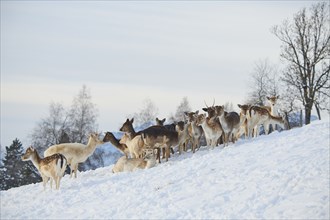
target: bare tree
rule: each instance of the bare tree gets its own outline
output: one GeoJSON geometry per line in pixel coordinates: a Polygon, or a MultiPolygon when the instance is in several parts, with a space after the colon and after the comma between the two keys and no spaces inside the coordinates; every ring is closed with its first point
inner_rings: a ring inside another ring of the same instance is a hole
{"type": "Polygon", "coordinates": [[[299,94],[299,99],[303,104],[305,112],[305,123],[308,124],[310,123],[312,108],[316,101],[318,93],[327,93],[329,88],[329,82],[330,62],[329,64],[330,55],[329,4],[325,2],[318,2],[320,3],[313,4],[308,11],[304,8],[295,14],[292,21],[285,20],[282,25],[277,25],[272,28],[272,32],[282,43],[281,50],[281,57],[287,64],[287,68],[282,79],[287,85],[291,86],[297,90],[299,94]]]}
{"type": "Polygon", "coordinates": [[[182,101],[180,103],[177,107],[175,114],[173,118],[173,120],[177,122],[180,121],[184,121],[184,112],[190,112],[191,110],[191,109],[188,98],[187,97],[183,97],[182,101]]]}
{"type": "Polygon", "coordinates": [[[43,152],[48,146],[61,143],[63,140],[64,134],[66,134],[69,130],[66,112],[65,111],[63,105],[59,103],[52,102],[49,107],[49,116],[41,120],[34,129],[31,135],[32,143],[33,146],[38,149],[39,152],[43,152]]]}
{"type": "Polygon", "coordinates": [[[255,66],[251,75],[250,87],[250,91],[247,98],[246,103],[253,104],[261,105],[265,105],[265,102],[266,96],[275,95],[273,96],[278,95],[279,91],[278,78],[278,70],[275,66],[275,65],[270,63],[267,58],[263,60],[260,60],[255,63],[255,66]]]}
{"type": "Polygon", "coordinates": [[[96,121],[98,113],[96,106],[92,103],[91,98],[91,94],[85,84],[82,88],[78,94],[73,100],[73,102],[68,114],[68,118],[70,127],[70,132],[69,137],[70,135],[71,142],[86,143],[88,135],[92,132],[97,130],[97,125],[96,121]]]}
{"type": "Polygon", "coordinates": [[[140,126],[147,123],[154,122],[154,121],[158,114],[158,109],[154,103],[149,99],[148,98],[143,101],[142,108],[138,113],[134,113],[133,115],[135,124],[138,126],[140,126]]]}

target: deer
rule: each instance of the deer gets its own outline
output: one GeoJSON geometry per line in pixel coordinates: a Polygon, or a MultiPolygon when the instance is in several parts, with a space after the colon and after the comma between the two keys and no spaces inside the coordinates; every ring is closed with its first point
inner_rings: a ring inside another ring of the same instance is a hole
{"type": "Polygon", "coordinates": [[[179,139],[178,148],[179,154],[181,155],[183,151],[186,151],[186,146],[187,146],[190,139],[190,137],[188,129],[189,125],[183,122],[184,121],[179,121],[176,126],[176,131],[178,134],[179,139]]]}
{"type": "Polygon", "coordinates": [[[224,146],[228,146],[229,142],[229,138],[231,138],[233,143],[235,143],[235,137],[232,137],[232,134],[236,134],[237,130],[238,131],[241,124],[240,121],[240,116],[235,112],[227,112],[224,110],[224,106],[223,105],[221,106],[216,106],[216,114],[219,119],[221,125],[223,130],[224,136],[224,146]]]}
{"type": "Polygon", "coordinates": [[[199,150],[200,145],[200,141],[203,133],[203,131],[202,127],[196,124],[196,118],[199,112],[198,110],[194,112],[184,112],[185,116],[187,116],[188,120],[188,131],[190,136],[190,140],[192,144],[192,150],[194,154],[197,147],[199,150]]]}
{"type": "Polygon", "coordinates": [[[243,105],[238,104],[238,106],[241,110],[239,115],[240,117],[241,124],[240,128],[237,133],[236,135],[236,139],[240,138],[242,134],[243,132],[246,139],[248,136],[248,132],[247,121],[250,117],[249,116],[249,110],[251,106],[252,105],[247,104],[243,105]]]}
{"type": "MultiPolygon", "coordinates": [[[[163,120],[158,119],[158,117],[154,120],[156,120],[156,126],[163,126],[165,129],[173,131],[176,131],[176,123],[173,123],[164,125],[164,124],[166,120],[166,118],[162,119],[163,120]]],[[[165,150],[163,147],[163,160],[165,156],[165,150]]],[[[170,148],[170,149],[172,153],[173,155],[174,153],[174,152],[173,148],[170,148]]]]}
{"type": "MultiPolygon", "coordinates": [[[[164,148],[165,150],[165,158],[167,162],[170,154],[170,147],[172,147],[176,146],[179,142],[178,132],[168,130],[160,126],[152,126],[148,128],[141,131],[140,132],[146,148],[157,148],[161,149],[164,148]]],[[[160,163],[160,159],[159,157],[159,161],[160,163]]]]}
{"type": "Polygon", "coordinates": [[[125,144],[120,143],[118,139],[113,135],[114,134],[110,132],[106,132],[104,138],[103,137],[103,142],[108,142],[110,141],[112,145],[118,149],[120,151],[121,151],[127,158],[130,153],[129,149],[128,148],[125,144]]]}
{"type": "Polygon", "coordinates": [[[138,169],[148,169],[154,167],[156,164],[156,160],[154,154],[154,150],[152,149],[144,149],[145,156],[143,157],[145,158],[127,158],[124,156],[120,158],[119,159],[114,166],[112,170],[113,173],[124,172],[129,172],[134,171],[138,169]]]}
{"type": "Polygon", "coordinates": [[[219,122],[216,117],[214,117],[210,118],[205,115],[207,114],[198,114],[196,120],[196,125],[201,126],[204,132],[205,137],[207,144],[207,146],[211,146],[213,150],[215,146],[217,146],[219,138],[220,138],[223,132],[223,130],[220,123],[219,122]]]}
{"type": "MultiPolygon", "coordinates": [[[[269,132],[269,125],[272,124],[277,124],[284,129],[288,128],[288,124],[286,120],[281,117],[275,116],[274,116],[266,109],[262,107],[256,106],[251,106],[249,110],[250,119],[247,121],[248,129],[248,138],[252,137],[252,133],[253,129],[260,125],[264,125],[265,132],[266,136],[269,132]]],[[[257,132],[255,136],[259,135],[258,134],[257,132]]]]}
{"type": "Polygon", "coordinates": [[[166,118],[162,119],[163,120],[158,119],[158,116],[156,119],[156,126],[164,126],[166,129],[174,131],[176,130],[175,126],[176,128],[176,123],[166,124],[166,125],[164,124],[166,120],[166,118]]]}
{"type": "MultiPolygon", "coordinates": [[[[266,97],[268,104],[268,106],[263,106],[265,109],[266,107],[268,111],[269,111],[272,116],[279,116],[278,111],[277,100],[278,102],[279,96],[279,95],[275,96],[270,96],[272,97],[266,96],[266,97]]],[[[271,122],[272,128],[273,132],[274,131],[276,127],[275,125],[277,125],[272,123],[271,122]]]]}
{"type": "Polygon", "coordinates": [[[138,158],[142,157],[142,154],[145,147],[144,148],[144,143],[142,137],[141,139],[141,135],[136,135],[132,140],[130,137],[126,132],[122,137],[119,142],[120,144],[125,145],[128,147],[128,150],[130,154],[131,159],[132,158],[138,158]]]}
{"type": "Polygon", "coordinates": [[[85,162],[89,156],[91,156],[94,152],[97,146],[103,144],[103,141],[99,140],[98,134],[94,133],[93,133],[89,135],[89,139],[87,145],[79,143],[64,143],[51,146],[44,152],[44,157],[50,156],[54,154],[59,153],[65,156],[69,165],[70,165],[70,178],[72,178],[73,172],[76,179],[77,177],[78,164],[81,163],[85,162]]]}
{"type": "Polygon", "coordinates": [[[61,154],[57,153],[47,157],[43,158],[40,157],[36,149],[31,146],[26,150],[26,152],[21,157],[22,161],[26,161],[31,160],[32,162],[39,172],[42,178],[43,182],[43,186],[44,190],[46,189],[46,185],[49,179],[50,179],[50,187],[52,190],[52,184],[53,180],[55,181],[56,189],[57,190],[59,189],[60,185],[60,181],[64,174],[67,165],[67,161],[65,157],[61,154]]]}

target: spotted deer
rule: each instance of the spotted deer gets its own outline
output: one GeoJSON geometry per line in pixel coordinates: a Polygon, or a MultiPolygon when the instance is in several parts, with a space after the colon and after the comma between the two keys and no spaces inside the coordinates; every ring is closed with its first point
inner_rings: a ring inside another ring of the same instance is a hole
{"type": "Polygon", "coordinates": [[[120,151],[121,151],[127,158],[130,153],[129,149],[128,148],[125,144],[120,143],[118,139],[113,135],[114,134],[110,132],[106,132],[104,138],[103,137],[103,142],[108,142],[110,141],[112,145],[118,149],[120,151]]]}
{"type": "Polygon", "coordinates": [[[224,146],[228,146],[229,142],[229,138],[231,138],[233,143],[234,142],[235,142],[236,137],[232,137],[232,134],[236,134],[240,127],[240,116],[235,112],[226,112],[223,105],[221,106],[216,106],[216,114],[219,119],[221,125],[223,130],[224,136],[224,146]]]}
{"type": "Polygon", "coordinates": [[[144,157],[142,158],[127,158],[124,156],[120,158],[119,159],[114,166],[112,170],[113,173],[124,172],[130,172],[134,171],[138,169],[148,169],[153,167],[156,165],[156,161],[153,149],[144,149],[144,157]]]}
{"type": "MultiPolygon", "coordinates": [[[[266,109],[262,107],[256,106],[252,106],[249,110],[250,119],[247,121],[248,131],[248,138],[252,137],[252,133],[253,129],[254,129],[260,125],[263,125],[265,130],[265,134],[269,134],[269,125],[272,124],[277,124],[284,129],[287,129],[288,125],[287,121],[281,117],[275,116],[274,116],[266,109]]],[[[257,137],[258,133],[256,133],[257,137]]]]}
{"type": "Polygon", "coordinates": [[[52,184],[53,180],[55,181],[56,189],[58,190],[60,186],[60,181],[64,174],[67,165],[67,161],[65,157],[61,154],[57,153],[42,159],[39,155],[36,149],[35,150],[32,146],[28,148],[27,149],[24,155],[23,154],[21,158],[24,162],[25,161],[31,160],[34,165],[38,170],[41,176],[42,177],[44,190],[46,189],[46,185],[49,179],[50,179],[50,186],[52,189],[52,184]]]}
{"type": "Polygon", "coordinates": [[[198,110],[195,112],[184,112],[185,115],[188,119],[188,123],[187,121],[188,126],[188,130],[190,138],[190,142],[192,143],[192,150],[194,154],[197,147],[199,150],[201,138],[203,133],[203,131],[202,127],[196,124],[196,119],[199,112],[198,110]]]}
{"type": "Polygon", "coordinates": [[[196,125],[201,126],[204,132],[205,137],[207,144],[207,146],[211,146],[213,150],[215,146],[217,146],[219,138],[220,138],[223,132],[222,126],[221,125],[216,117],[214,117],[210,118],[205,115],[207,114],[198,114],[196,120],[196,125]]]}

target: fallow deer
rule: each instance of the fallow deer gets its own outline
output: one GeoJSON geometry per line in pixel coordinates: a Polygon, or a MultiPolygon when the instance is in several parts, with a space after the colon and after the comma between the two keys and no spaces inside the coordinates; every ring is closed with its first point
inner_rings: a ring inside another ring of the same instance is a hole
{"type": "Polygon", "coordinates": [[[142,137],[141,139],[141,135],[137,135],[132,139],[131,139],[129,134],[125,133],[120,140],[119,143],[127,146],[129,150],[131,159],[132,158],[138,158],[142,157],[143,150],[145,149],[144,143],[142,137]]]}
{"type": "Polygon", "coordinates": [[[103,144],[103,141],[99,140],[98,134],[94,133],[91,133],[87,145],[79,143],[66,143],[50,146],[44,153],[44,157],[50,156],[57,153],[60,153],[66,157],[67,161],[70,166],[71,171],[70,174],[70,178],[74,174],[75,179],[77,176],[78,164],[86,161],[87,158],[93,154],[97,146],[103,144]]]}
{"type": "Polygon", "coordinates": [[[124,172],[129,172],[134,171],[138,169],[148,169],[154,167],[156,164],[156,160],[154,154],[154,150],[152,149],[144,149],[145,154],[144,158],[127,158],[124,156],[119,159],[114,166],[112,170],[113,173],[124,172]]]}
{"type": "Polygon", "coordinates": [[[248,132],[247,121],[250,117],[249,116],[249,110],[251,106],[252,105],[242,105],[238,104],[238,106],[241,110],[239,116],[240,114],[240,119],[241,125],[239,130],[236,135],[236,139],[240,138],[242,134],[243,132],[246,139],[248,136],[248,132]]]}
{"type": "Polygon", "coordinates": [[[114,133],[108,132],[107,131],[103,139],[103,142],[108,142],[110,141],[112,145],[118,149],[120,151],[121,151],[127,158],[130,153],[129,149],[128,148],[125,144],[121,144],[117,138],[112,134],[114,133]]]}
{"type": "Polygon", "coordinates": [[[277,124],[284,129],[286,129],[288,125],[287,126],[287,121],[281,117],[275,116],[272,115],[269,111],[264,108],[257,106],[252,106],[249,110],[250,119],[246,122],[248,122],[248,137],[252,137],[252,132],[254,128],[260,125],[263,125],[265,130],[265,134],[268,134],[269,130],[269,125],[272,124],[277,124]]]}
{"type": "MultiPolygon", "coordinates": [[[[165,129],[173,131],[176,131],[176,124],[174,123],[164,125],[166,124],[164,124],[166,120],[166,118],[162,119],[163,120],[158,119],[158,116],[156,119],[156,126],[163,126],[165,129]]],[[[163,154],[163,160],[165,157],[165,150],[164,147],[162,152],[163,154]]],[[[174,152],[173,148],[170,148],[170,149],[172,153],[173,155],[174,153],[174,152]]]]}
{"type": "Polygon", "coordinates": [[[42,177],[44,190],[45,190],[48,180],[50,179],[50,186],[52,189],[52,184],[53,180],[55,181],[56,189],[59,189],[60,185],[60,181],[64,174],[67,165],[67,161],[65,157],[61,154],[57,153],[42,159],[39,155],[36,149],[35,150],[32,146],[28,148],[27,149],[25,153],[21,158],[24,162],[25,161],[31,160],[34,165],[38,170],[41,176],[42,177]]]}
{"type": "Polygon", "coordinates": [[[180,154],[184,151],[186,151],[186,148],[190,139],[190,137],[188,129],[189,125],[184,123],[183,121],[179,121],[176,126],[176,130],[178,133],[179,140],[178,147],[179,154],[180,154]]]}
{"type": "Polygon", "coordinates": [[[201,126],[204,132],[205,137],[207,144],[207,146],[211,146],[213,150],[215,146],[217,146],[219,138],[220,138],[223,132],[223,130],[219,122],[216,117],[210,118],[205,115],[207,114],[198,114],[196,120],[196,125],[201,126]]]}
{"type": "Polygon", "coordinates": [[[170,147],[173,147],[177,145],[179,141],[178,133],[175,131],[171,131],[164,128],[160,126],[152,126],[148,128],[141,131],[141,135],[144,142],[146,148],[161,148],[159,149],[165,148],[165,156],[167,162],[169,157],[170,151],[170,147]]]}
{"type": "Polygon", "coordinates": [[[229,142],[229,138],[232,138],[232,141],[235,142],[235,138],[237,137],[232,137],[232,134],[237,134],[235,133],[239,130],[240,124],[240,116],[235,112],[227,112],[224,110],[224,106],[216,106],[216,114],[219,119],[221,125],[223,130],[224,136],[224,146],[228,146],[229,142]]]}
{"type": "Polygon", "coordinates": [[[195,112],[184,112],[185,116],[189,117],[188,118],[188,131],[190,136],[190,140],[192,144],[192,150],[194,154],[197,147],[199,150],[200,145],[200,141],[203,133],[203,131],[202,127],[196,124],[196,118],[199,112],[198,110],[195,112]]]}

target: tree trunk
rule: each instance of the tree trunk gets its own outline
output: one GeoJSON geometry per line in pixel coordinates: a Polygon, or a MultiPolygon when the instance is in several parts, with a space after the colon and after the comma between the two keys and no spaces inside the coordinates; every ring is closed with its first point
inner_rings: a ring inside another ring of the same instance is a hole
{"type": "Polygon", "coordinates": [[[305,125],[306,125],[310,124],[311,120],[310,122],[311,118],[311,110],[312,108],[308,106],[305,106],[305,125]]]}
{"type": "Polygon", "coordinates": [[[303,121],[302,117],[303,119],[302,108],[300,111],[300,127],[304,126],[303,125],[303,121]]]}
{"type": "Polygon", "coordinates": [[[316,109],[319,120],[321,120],[321,116],[319,107],[317,103],[314,104],[316,105],[314,105],[316,109]]]}

